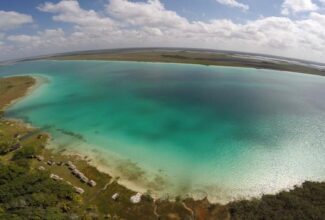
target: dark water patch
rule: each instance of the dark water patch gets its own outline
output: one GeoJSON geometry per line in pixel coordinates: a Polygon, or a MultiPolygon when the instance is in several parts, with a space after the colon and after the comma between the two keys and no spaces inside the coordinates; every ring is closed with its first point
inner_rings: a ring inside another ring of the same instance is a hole
{"type": "Polygon", "coordinates": [[[210,67],[187,65],[100,62],[52,62],[46,61],[13,65],[0,70],[15,73],[23,71],[43,73],[52,80],[37,96],[8,111],[19,118],[27,116],[36,127],[49,122],[57,126],[50,130],[66,148],[77,148],[94,146],[93,152],[98,160],[110,160],[109,155],[101,154],[100,150],[129,159],[131,163],[121,161],[113,162],[113,168],[120,168],[125,176],[149,183],[156,188],[166,180],[165,175],[148,175],[147,169],[152,170],[164,169],[168,178],[168,185],[181,194],[198,189],[205,185],[239,187],[250,187],[256,189],[257,182],[267,189],[271,182],[273,187],[282,187],[297,180],[318,175],[322,170],[321,156],[325,153],[322,145],[324,131],[324,83],[311,77],[270,71],[235,68],[210,67]],[[80,141],[75,135],[85,135],[89,144],[79,145],[80,141]],[[63,133],[55,128],[64,128],[63,133]]]}
{"type": "Polygon", "coordinates": [[[233,88],[213,86],[183,86],[179,85],[171,87],[165,86],[160,86],[149,88],[142,88],[137,90],[140,97],[153,101],[160,102],[173,108],[178,108],[185,112],[190,111],[194,107],[198,107],[204,109],[208,112],[215,112],[215,115],[230,118],[228,119],[235,118],[235,120],[239,120],[244,117],[249,117],[253,118],[259,115],[273,115],[279,112],[290,114],[304,114],[304,110],[296,107],[300,104],[290,98],[286,98],[287,95],[280,90],[273,90],[250,88],[233,88]]]}
{"type": "Polygon", "coordinates": [[[83,142],[87,142],[83,135],[82,135],[78,133],[73,132],[65,129],[59,128],[56,129],[56,130],[66,135],[70,136],[79,140],[83,142]]]}

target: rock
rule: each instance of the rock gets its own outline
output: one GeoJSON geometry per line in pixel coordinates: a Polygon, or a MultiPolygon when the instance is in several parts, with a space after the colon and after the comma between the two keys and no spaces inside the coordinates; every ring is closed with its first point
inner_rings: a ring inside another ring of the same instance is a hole
{"type": "Polygon", "coordinates": [[[19,139],[21,137],[20,134],[16,133],[15,135],[14,133],[14,138],[19,139]]]}
{"type": "Polygon", "coordinates": [[[59,180],[63,180],[63,178],[59,177],[59,176],[54,174],[50,174],[50,178],[51,178],[57,181],[59,180]]]}
{"type": "Polygon", "coordinates": [[[88,182],[88,186],[89,185],[92,187],[96,186],[96,182],[93,180],[89,180],[88,182]]]}
{"type": "Polygon", "coordinates": [[[118,201],[119,196],[118,192],[117,194],[116,192],[114,195],[113,193],[112,199],[116,201],[117,199],[118,201]]]}
{"type": "Polygon", "coordinates": [[[85,183],[86,183],[90,180],[88,178],[83,175],[81,177],[80,175],[80,180],[85,183]]]}
{"type": "Polygon", "coordinates": [[[131,202],[135,204],[140,202],[141,200],[142,194],[141,193],[137,193],[137,194],[131,197],[130,200],[131,202]]]}
{"type": "Polygon", "coordinates": [[[44,157],[39,155],[38,154],[35,158],[39,161],[43,161],[44,159],[44,157]]]}
{"type": "Polygon", "coordinates": [[[84,192],[84,190],[82,188],[78,187],[74,187],[75,191],[79,194],[83,194],[84,192]]]}
{"type": "Polygon", "coordinates": [[[42,166],[40,166],[39,165],[38,170],[43,171],[46,169],[42,166]]]}
{"type": "Polygon", "coordinates": [[[72,174],[79,177],[81,174],[81,172],[77,169],[72,169],[72,174]]]}
{"type": "Polygon", "coordinates": [[[76,169],[76,166],[73,164],[69,165],[68,166],[71,171],[72,170],[76,169]]]}
{"type": "Polygon", "coordinates": [[[111,219],[112,218],[110,214],[108,214],[104,216],[104,219],[111,219]]]}

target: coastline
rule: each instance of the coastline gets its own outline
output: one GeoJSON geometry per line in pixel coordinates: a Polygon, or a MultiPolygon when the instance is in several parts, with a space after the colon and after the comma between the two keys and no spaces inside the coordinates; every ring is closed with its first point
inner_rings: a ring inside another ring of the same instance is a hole
{"type": "Polygon", "coordinates": [[[77,149],[62,146],[64,149],[58,149],[56,144],[55,144],[50,140],[46,148],[67,156],[78,158],[78,160],[84,160],[88,165],[97,169],[98,171],[108,175],[118,182],[121,185],[133,191],[142,193],[144,194],[150,192],[151,197],[156,200],[163,199],[167,199],[174,202],[176,198],[199,200],[206,199],[212,204],[218,204],[225,205],[231,202],[239,201],[245,199],[260,198],[266,194],[276,194],[284,190],[286,191],[291,190],[297,185],[301,185],[303,182],[312,180],[305,180],[291,184],[289,184],[282,188],[278,188],[269,190],[264,185],[253,188],[248,188],[242,189],[231,187],[225,187],[214,185],[198,185],[187,191],[182,192],[180,191],[176,192],[173,188],[167,187],[172,183],[170,179],[163,179],[164,176],[158,176],[157,173],[150,173],[133,163],[129,160],[119,158],[115,155],[100,151],[85,150],[84,147],[77,149]],[[143,172],[140,177],[134,179],[134,175],[141,172],[143,172]],[[127,172],[116,168],[121,167],[125,165],[127,172]],[[163,187],[160,189],[156,187],[163,187]],[[88,158],[85,161],[84,158],[88,158]]]}
{"type": "MultiPolygon", "coordinates": [[[[55,154],[56,153],[62,154],[80,161],[83,163],[84,161],[87,165],[96,169],[102,173],[109,176],[115,180],[121,185],[134,192],[147,193],[148,189],[144,186],[126,178],[121,178],[121,174],[109,166],[108,165],[104,165],[105,161],[98,161],[96,158],[96,153],[92,153],[90,149],[88,152],[75,151],[70,149],[64,149],[64,152],[60,153],[59,148],[54,142],[53,138],[50,133],[46,132],[47,137],[48,137],[45,145],[45,149],[55,154]],[[88,158],[87,160],[83,158],[88,158]]],[[[33,75],[25,74],[23,75],[14,75],[17,76],[26,76],[31,77],[35,80],[34,85],[28,88],[24,95],[13,100],[2,109],[5,111],[25,98],[29,96],[44,84],[48,81],[45,77],[33,75]]],[[[25,127],[29,129],[39,129],[32,124],[27,122],[22,119],[12,118],[5,118],[8,120],[14,122],[20,126],[25,127]]],[[[151,193],[149,195],[155,199],[159,199],[160,198],[159,194],[151,193]]]]}
{"type": "MultiPolygon", "coordinates": [[[[145,171],[130,160],[122,158],[118,155],[112,155],[115,153],[109,152],[104,152],[105,158],[99,158],[102,154],[98,152],[93,152],[91,147],[88,146],[80,148],[80,144],[76,143],[76,147],[59,146],[51,134],[52,133],[46,132],[48,138],[44,147],[50,154],[61,154],[81,163],[85,163],[89,166],[110,177],[116,181],[120,185],[133,192],[138,192],[144,194],[150,193],[150,196],[155,200],[164,199],[162,200],[174,201],[177,197],[196,200],[201,200],[209,197],[207,193],[197,189],[198,193],[192,192],[179,195],[162,190],[158,190],[157,187],[163,187],[160,183],[161,180],[165,185],[163,178],[156,173],[152,173],[148,174],[147,170],[145,171]],[[128,167],[126,171],[120,170],[111,165],[113,164],[121,167],[124,165],[128,167]],[[133,176],[139,172],[144,172],[144,174],[136,180],[132,179],[133,176]],[[106,163],[110,160],[110,164],[106,163]],[[73,149],[78,148],[80,149],[73,149]]],[[[41,76],[24,74],[15,76],[26,76],[31,77],[35,80],[35,84],[26,91],[24,95],[12,101],[5,109],[6,110],[25,98],[31,95],[47,81],[47,79],[41,76]]],[[[39,129],[32,124],[27,122],[22,119],[12,118],[5,118],[7,119],[29,129],[39,129]]],[[[237,200],[236,198],[229,199],[213,199],[210,197],[208,202],[219,204],[226,204],[229,202],[237,200]]]]}
{"type": "MultiPolygon", "coordinates": [[[[133,180],[122,175],[120,171],[116,169],[116,167],[105,164],[106,160],[110,160],[117,161],[115,157],[108,157],[104,159],[97,156],[100,155],[108,155],[106,154],[101,154],[101,152],[93,152],[91,146],[87,147],[88,146],[77,149],[77,148],[81,146],[76,146],[77,150],[70,149],[63,146],[65,148],[65,152],[63,154],[81,159],[87,157],[91,160],[85,160],[89,166],[91,166],[117,180],[119,184],[133,191],[145,193],[150,189],[150,195],[155,199],[163,198],[167,197],[172,199],[180,195],[172,194],[168,195],[164,192],[159,193],[159,191],[154,190],[148,186],[149,182],[147,178],[142,177],[147,177],[147,173],[140,177],[140,181],[133,180]]],[[[200,188],[196,188],[190,193],[181,194],[184,198],[203,199],[204,197],[208,197],[210,202],[217,203],[225,204],[231,201],[235,201],[239,199],[246,198],[259,197],[265,192],[260,192],[259,194],[249,195],[249,194],[238,196],[237,195],[231,198],[229,196],[225,196],[227,193],[217,189],[219,188],[207,187],[207,189],[200,188]],[[216,196],[209,196],[208,191],[213,191],[217,196],[218,194],[218,199],[212,199],[216,196]]],[[[39,76],[31,75],[35,80],[35,85],[29,88],[25,95],[13,101],[10,105],[11,106],[27,96],[29,96],[43,84],[46,82],[46,79],[39,76]]],[[[60,150],[60,148],[55,142],[52,138],[50,133],[48,133],[48,142],[45,147],[48,149],[51,149],[55,152],[60,150]]],[[[35,128],[33,125],[19,119],[11,119],[22,123],[22,125],[29,126],[29,128],[35,128]]],[[[283,190],[287,190],[292,189],[293,185],[292,186],[280,189],[277,191],[283,190]]]]}
{"type": "MultiPolygon", "coordinates": [[[[295,186],[293,190],[287,191],[283,190],[275,195],[262,195],[262,197],[248,200],[241,198],[223,205],[219,203],[212,203],[206,198],[198,200],[190,196],[183,198],[178,197],[173,200],[168,197],[164,198],[154,199],[149,193],[142,194],[142,200],[137,204],[131,203],[130,198],[137,193],[129,189],[118,183],[116,179],[97,169],[99,166],[93,166],[89,157],[80,154],[67,151],[59,145],[56,151],[49,149],[49,142],[50,138],[47,133],[41,131],[31,125],[30,129],[26,128],[26,124],[23,120],[12,121],[5,118],[0,120],[0,129],[7,138],[15,138],[17,134],[25,136],[32,132],[33,134],[29,140],[17,139],[22,145],[21,149],[16,149],[8,154],[1,156],[0,167],[13,166],[25,166],[31,172],[24,172],[26,179],[24,180],[30,188],[35,188],[35,184],[28,182],[30,174],[41,175],[59,189],[69,189],[78,201],[77,206],[81,213],[85,213],[85,216],[97,216],[97,219],[166,219],[174,220],[177,219],[196,219],[200,220],[207,219],[250,219],[257,216],[261,219],[271,216],[288,217],[284,219],[308,219],[309,213],[315,213],[315,216],[324,216],[324,211],[320,212],[325,206],[324,200],[325,182],[304,182],[302,186],[295,186]],[[71,160],[78,169],[97,182],[97,186],[93,187],[77,179],[66,166],[71,160]],[[86,190],[78,195],[77,191],[72,191],[76,186],[81,187],[86,190]],[[111,199],[115,192],[121,193],[118,200],[111,199]],[[15,161],[15,155],[26,155],[20,161],[15,161]],[[30,154],[27,148],[37,150],[37,154],[34,153],[30,154]],[[52,178],[53,175],[60,180],[52,178]],[[38,158],[41,154],[43,159],[38,158]],[[24,161],[23,165],[18,163],[24,161]]],[[[64,206],[69,208],[61,210],[75,218],[76,214],[65,203],[64,206]]],[[[7,207],[0,215],[0,219],[3,213],[9,215],[13,212],[7,207]]],[[[38,187],[30,196],[36,196],[39,191],[38,187]]],[[[41,207],[28,207],[33,210],[44,207],[41,202],[41,207]]],[[[14,181],[9,181],[8,185],[4,185],[6,190],[12,183],[14,181]]],[[[48,196],[56,195],[55,192],[49,191],[48,196]]],[[[0,203],[0,205],[11,203],[6,201],[0,203]]],[[[4,193],[9,194],[14,193],[9,190],[4,193]]],[[[27,93],[19,98],[23,98],[28,94],[32,93],[27,93]]],[[[48,185],[41,184],[41,188],[48,185]]],[[[4,186],[0,184],[2,191],[4,186]]],[[[40,185],[36,183],[36,188],[40,185]]]]}
{"type": "MultiPolygon", "coordinates": [[[[105,160],[101,159],[96,156],[99,154],[91,152],[91,150],[85,152],[81,150],[80,151],[76,150],[68,149],[64,147],[62,150],[58,149],[57,144],[53,143],[53,140],[50,138],[47,145],[46,144],[46,149],[47,149],[56,153],[57,152],[63,155],[74,158],[77,160],[87,163],[87,165],[96,169],[100,172],[109,176],[115,180],[121,185],[132,191],[137,192],[143,193],[143,194],[148,192],[148,189],[144,186],[133,181],[129,180],[128,180],[121,175],[121,173],[107,165],[105,160]]],[[[155,199],[160,199],[159,195],[152,193],[149,195],[155,199]]],[[[50,133],[49,136],[51,137],[50,133]]]]}

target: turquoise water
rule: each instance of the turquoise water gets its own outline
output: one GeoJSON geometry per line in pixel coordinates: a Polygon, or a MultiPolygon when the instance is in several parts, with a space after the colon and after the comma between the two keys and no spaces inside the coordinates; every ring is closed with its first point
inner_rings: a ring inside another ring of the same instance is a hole
{"type": "Polygon", "coordinates": [[[162,194],[172,194],[207,195],[213,200],[224,201],[240,196],[258,195],[263,192],[273,192],[293,185],[305,180],[325,180],[325,104],[325,78],[297,73],[245,68],[213,67],[194,65],[124,62],[78,61],[34,61],[0,67],[0,75],[33,74],[46,79],[44,84],[30,95],[9,109],[7,116],[23,119],[38,127],[51,126],[46,129],[51,133],[57,147],[90,154],[97,160],[113,169],[115,173],[162,194]]]}

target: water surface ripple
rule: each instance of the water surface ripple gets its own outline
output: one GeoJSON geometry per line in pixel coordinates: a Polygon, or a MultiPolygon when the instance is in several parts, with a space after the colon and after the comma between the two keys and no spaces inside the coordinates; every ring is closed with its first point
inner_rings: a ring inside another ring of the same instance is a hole
{"type": "Polygon", "coordinates": [[[7,116],[25,119],[39,127],[51,125],[50,131],[57,146],[81,152],[88,152],[121,175],[160,193],[198,195],[208,195],[211,200],[224,201],[240,196],[254,196],[264,192],[273,192],[293,185],[305,180],[325,180],[325,77],[258,69],[202,66],[198,65],[122,62],[82,61],[33,61],[0,67],[0,75],[33,74],[45,77],[49,80],[30,96],[10,108],[7,116]]]}

